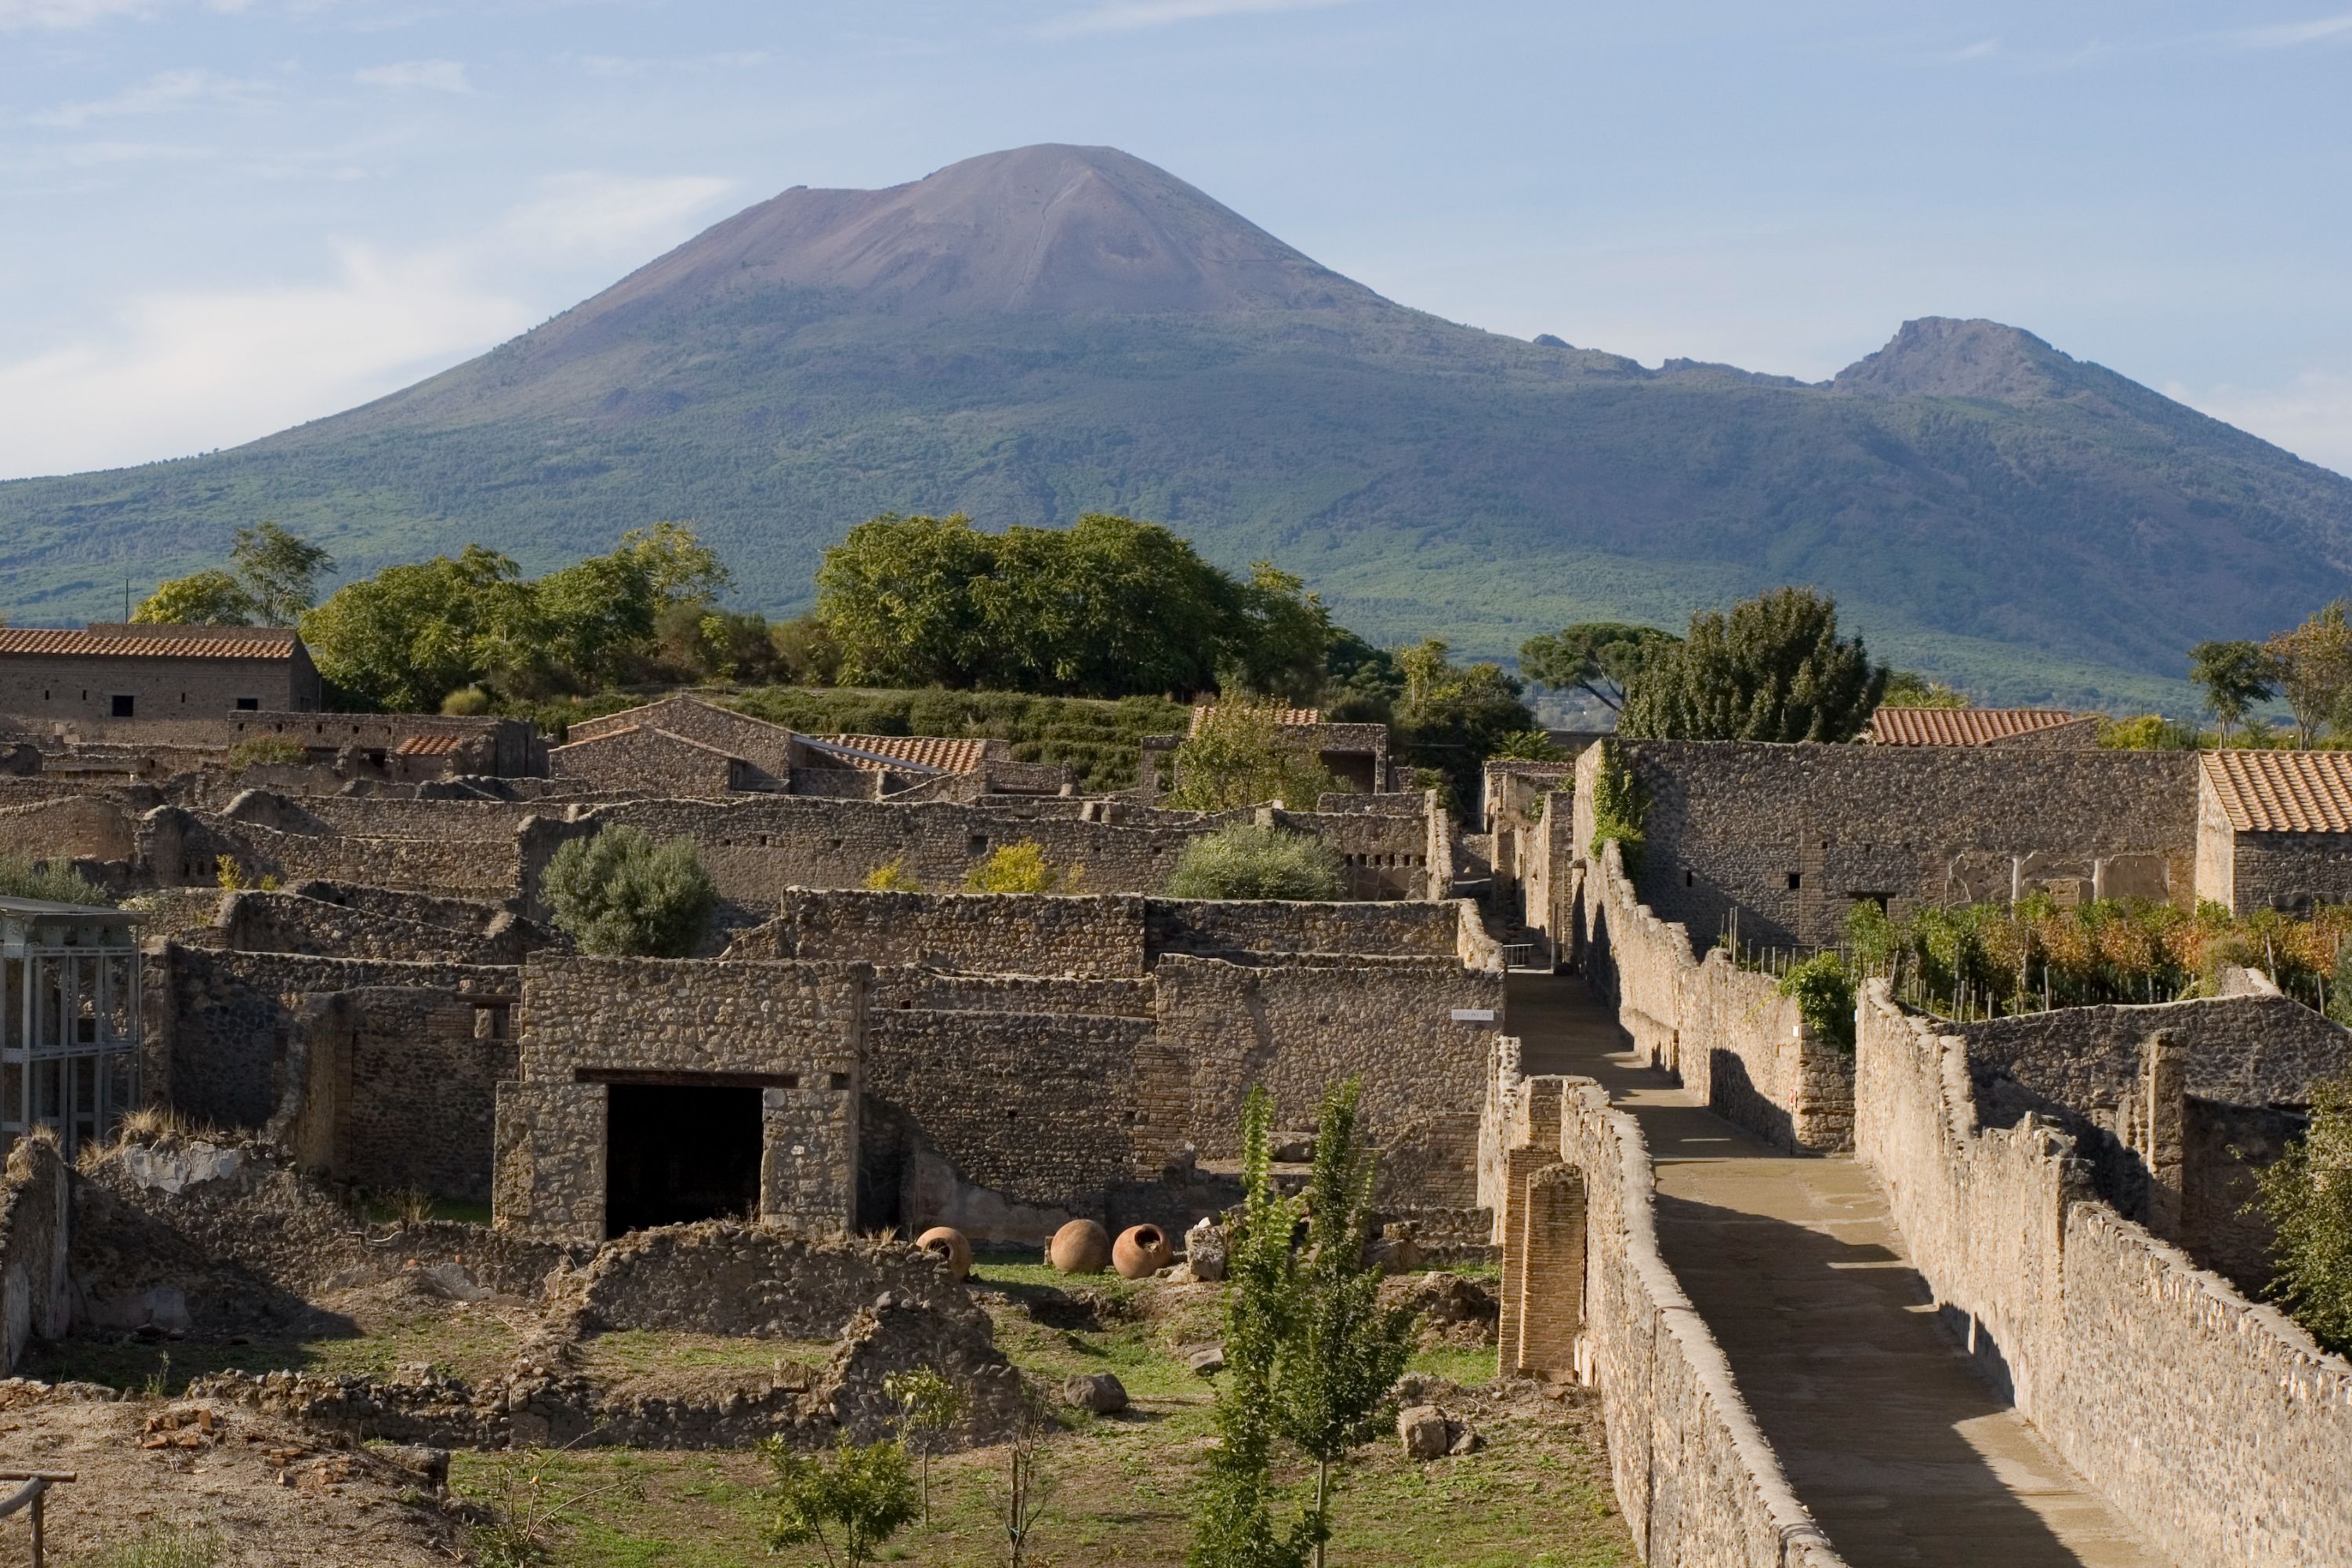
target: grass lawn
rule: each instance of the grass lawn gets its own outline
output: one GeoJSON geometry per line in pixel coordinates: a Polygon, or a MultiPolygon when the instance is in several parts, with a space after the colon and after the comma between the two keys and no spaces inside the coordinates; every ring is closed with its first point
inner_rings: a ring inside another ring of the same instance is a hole
{"type": "MultiPolygon", "coordinates": [[[[1187,1544],[1190,1491],[1213,1438],[1213,1385],[1184,1366],[1180,1347],[1215,1336],[1214,1290],[1099,1279],[1079,1287],[1094,1305],[1092,1327],[1057,1327],[1034,1321],[1021,1303],[1073,1285],[1037,1264],[982,1259],[974,1277],[1003,1293],[990,1300],[1001,1348],[1028,1373],[1051,1381],[1082,1371],[1116,1373],[1134,1401],[1129,1412],[1101,1419],[1073,1414],[1045,1456],[1054,1498],[1026,1563],[1044,1568],[1114,1563],[1177,1568],[1187,1544]]],[[[1340,1476],[1330,1563],[1394,1568],[1629,1568],[1636,1561],[1610,1495],[1597,1419],[1589,1401],[1570,1405],[1494,1394],[1473,1416],[1488,1445],[1477,1453],[1422,1465],[1405,1461],[1391,1441],[1370,1445],[1340,1476]]],[[[542,1496],[579,1499],[551,1532],[554,1561],[567,1568],[745,1568],[759,1563],[821,1563],[813,1548],[769,1556],[763,1544],[765,1468],[756,1455],[604,1450],[549,1455],[457,1454],[452,1484],[480,1499],[539,1473],[542,1496]]],[[[906,1529],[884,1548],[883,1561],[975,1568],[1007,1561],[995,1509],[1006,1453],[998,1447],[934,1460],[931,1521],[906,1529]]],[[[1416,1359],[1415,1368],[1472,1386],[1492,1383],[1496,1358],[1493,1351],[1440,1350],[1416,1359]]]]}

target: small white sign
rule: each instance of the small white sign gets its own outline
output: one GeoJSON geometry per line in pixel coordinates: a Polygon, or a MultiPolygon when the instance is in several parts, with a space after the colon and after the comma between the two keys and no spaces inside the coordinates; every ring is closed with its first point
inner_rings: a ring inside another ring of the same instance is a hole
{"type": "Polygon", "coordinates": [[[1457,1008],[1451,1011],[1451,1020],[1456,1023],[1493,1023],[1496,1016],[1493,1009],[1457,1008]]]}

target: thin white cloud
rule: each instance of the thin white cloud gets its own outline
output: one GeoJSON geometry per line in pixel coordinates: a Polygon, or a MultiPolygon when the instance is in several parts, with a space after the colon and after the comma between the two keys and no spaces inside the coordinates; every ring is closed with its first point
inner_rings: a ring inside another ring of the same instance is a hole
{"type": "Polygon", "coordinates": [[[2234,43],[2242,48],[2255,49],[2287,48],[2332,40],[2352,41],[2352,12],[2329,17],[2244,29],[2231,36],[2234,43]]]}
{"type": "Polygon", "coordinates": [[[142,13],[149,9],[148,0],[0,0],[0,30],[18,28],[70,28],[87,26],[115,16],[142,13]]]}
{"type": "Polygon", "coordinates": [[[1967,63],[1993,58],[2000,52],[2000,43],[1998,37],[1988,37],[1950,52],[1943,57],[1948,63],[1967,63]]]}
{"type": "Polygon", "coordinates": [[[109,97],[37,112],[26,117],[29,124],[73,130],[100,120],[164,113],[206,103],[252,103],[268,96],[270,89],[265,82],[227,77],[202,68],[163,71],[109,97]]]}
{"type": "Polygon", "coordinates": [[[753,68],[767,63],[772,57],[764,50],[722,52],[689,57],[634,57],[597,55],[562,57],[588,75],[610,78],[639,77],[657,72],[698,72],[753,68]]]}
{"type": "Polygon", "coordinates": [[[727,184],[707,176],[651,177],[577,174],[546,183],[536,197],[470,237],[403,250],[346,242],[330,247],[318,277],[287,283],[205,290],[162,290],[135,297],[80,340],[0,363],[0,477],[70,472],[235,445],[384,395],[526,329],[561,301],[530,297],[553,268],[611,262],[616,270],[679,238],[727,184]]]}
{"type": "Polygon", "coordinates": [[[1354,2],[1350,0],[1111,0],[1106,4],[1050,21],[1037,30],[1042,37],[1061,37],[1143,30],[1204,19],[1328,8],[1354,2]]]}
{"type": "Polygon", "coordinates": [[[443,59],[396,62],[354,71],[354,79],[363,85],[396,89],[422,89],[465,95],[474,91],[463,62],[443,59]]]}
{"type": "Polygon", "coordinates": [[[2312,369],[2282,384],[2265,388],[2223,384],[2195,392],[2177,383],[2163,387],[2165,395],[2255,435],[2310,462],[2352,476],[2352,373],[2312,369]]]}

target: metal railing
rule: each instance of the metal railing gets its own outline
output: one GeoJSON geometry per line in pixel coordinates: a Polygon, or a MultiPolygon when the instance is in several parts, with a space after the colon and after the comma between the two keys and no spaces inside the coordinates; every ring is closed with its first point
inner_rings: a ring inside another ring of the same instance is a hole
{"type": "Polygon", "coordinates": [[[0,1468],[0,1481],[20,1481],[24,1483],[16,1492],[0,1502],[0,1520],[29,1508],[31,1568],[43,1568],[45,1549],[44,1503],[46,1493],[53,1485],[76,1481],[77,1472],[0,1468]]]}

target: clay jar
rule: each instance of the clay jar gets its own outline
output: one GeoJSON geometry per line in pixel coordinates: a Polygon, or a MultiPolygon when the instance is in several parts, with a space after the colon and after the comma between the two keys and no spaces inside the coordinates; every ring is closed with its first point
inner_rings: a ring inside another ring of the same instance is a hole
{"type": "Polygon", "coordinates": [[[917,1239],[916,1245],[922,1250],[947,1262],[953,1278],[961,1281],[968,1278],[971,1264],[971,1249],[968,1239],[953,1227],[940,1226],[926,1230],[917,1239]]]}
{"type": "Polygon", "coordinates": [[[1047,1260],[1057,1272],[1067,1274],[1091,1274],[1102,1272],[1110,1261],[1112,1250],[1109,1236],[1102,1226],[1091,1220],[1073,1220],[1057,1230],[1047,1247],[1047,1260]]]}
{"type": "Polygon", "coordinates": [[[1122,1231],[1112,1249],[1112,1265],[1119,1276],[1129,1280],[1148,1278],[1172,1262],[1172,1247],[1165,1233],[1159,1227],[1149,1225],[1139,1225],[1122,1231]]]}

